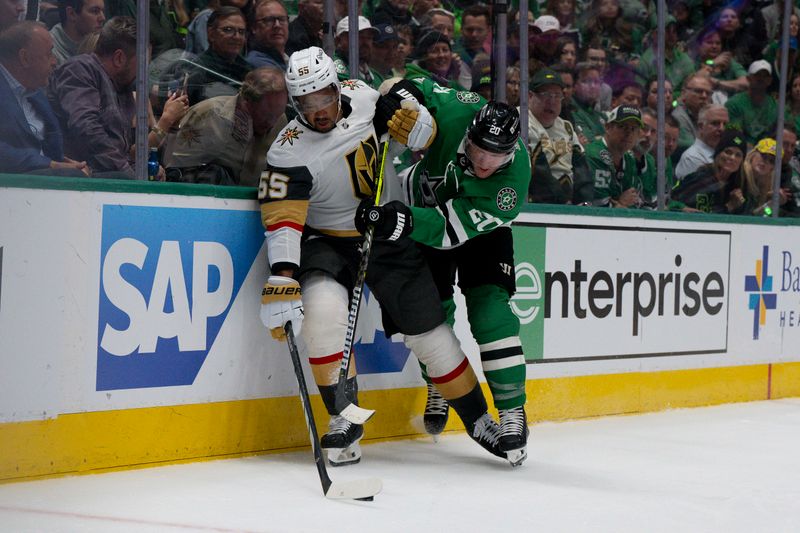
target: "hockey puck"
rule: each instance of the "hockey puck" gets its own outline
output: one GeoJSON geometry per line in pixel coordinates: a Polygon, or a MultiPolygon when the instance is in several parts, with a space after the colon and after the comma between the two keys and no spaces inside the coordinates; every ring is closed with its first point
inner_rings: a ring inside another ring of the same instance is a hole
{"type": "Polygon", "coordinates": [[[355,500],[362,501],[372,501],[374,500],[374,496],[370,496],[366,497],[360,498],[355,498],[355,500]]]}

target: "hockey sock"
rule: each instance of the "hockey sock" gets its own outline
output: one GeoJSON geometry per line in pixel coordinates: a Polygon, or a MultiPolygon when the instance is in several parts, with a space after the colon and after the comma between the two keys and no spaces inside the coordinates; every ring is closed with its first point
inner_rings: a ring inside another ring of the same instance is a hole
{"type": "Polygon", "coordinates": [[[526,380],[526,372],[525,361],[519,336],[519,320],[510,309],[508,292],[503,288],[496,285],[485,285],[464,290],[472,333],[479,345],[483,370],[497,409],[508,409],[524,405],[526,400],[525,384],[526,380]]]}
{"type": "MultiPolygon", "coordinates": [[[[324,404],[327,410],[329,415],[335,415],[339,414],[335,408],[335,393],[337,385],[336,383],[329,385],[318,385],[319,390],[324,404]]],[[[358,385],[355,377],[347,378],[346,387],[346,395],[353,404],[358,405],[358,400],[357,396],[358,392],[358,385]]]]}
{"type": "Polygon", "coordinates": [[[450,404],[459,416],[464,424],[469,430],[475,423],[488,409],[487,404],[479,384],[476,383],[474,387],[467,393],[457,398],[449,399],[450,404]]]}

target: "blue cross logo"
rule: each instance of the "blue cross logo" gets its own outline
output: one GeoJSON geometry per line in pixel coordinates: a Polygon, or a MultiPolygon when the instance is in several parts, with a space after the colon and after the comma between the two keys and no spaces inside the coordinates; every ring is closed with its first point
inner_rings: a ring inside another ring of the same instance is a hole
{"type": "Polygon", "coordinates": [[[766,313],[767,309],[775,309],[777,301],[777,294],[772,291],[772,276],[768,275],[768,264],[769,246],[763,246],[762,255],[762,259],[756,261],[755,268],[755,274],[745,276],[745,291],[751,293],[749,296],[749,309],[753,311],[753,339],[758,341],[760,326],[764,325],[766,321],[766,313]]]}

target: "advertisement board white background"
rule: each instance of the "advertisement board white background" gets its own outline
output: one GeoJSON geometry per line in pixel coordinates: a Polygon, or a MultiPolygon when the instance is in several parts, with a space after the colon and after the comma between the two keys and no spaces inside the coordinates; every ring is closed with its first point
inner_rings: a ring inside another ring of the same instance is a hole
{"type": "MultiPolygon", "coordinates": [[[[23,189],[9,188],[0,193],[0,246],[4,247],[0,309],[0,423],[45,419],[68,413],[285,396],[296,394],[297,389],[285,346],[272,340],[258,319],[259,292],[267,274],[263,246],[252,263],[193,384],[97,391],[98,331],[101,270],[102,212],[105,205],[147,206],[182,209],[207,209],[256,212],[255,201],[205,197],[23,189]]],[[[770,273],[780,289],[780,253],[789,250],[800,265],[800,228],[791,226],[737,225],[690,217],[684,221],[524,213],[519,221],[537,224],[570,225],[576,229],[548,227],[547,270],[571,270],[576,256],[583,258],[584,269],[657,273],[694,270],[702,276],[716,270],[725,278],[724,312],[700,318],[672,317],[642,319],[642,335],[632,337],[630,310],[619,319],[586,322],[577,336],[575,319],[548,319],[545,325],[545,352],[549,357],[652,353],[662,351],[723,351],[709,354],[542,363],[528,366],[528,378],[728,366],[763,362],[800,361],[800,326],[779,325],[779,313],[800,312],[800,292],[777,290],[777,309],[769,310],[758,341],[752,338],[752,315],[744,285],[745,275],[752,275],[764,245],[771,251],[770,273]],[[616,227],[608,231],[576,227],[611,225],[616,227]],[[676,252],[685,258],[681,268],[673,266],[676,252]],[[649,231],[622,231],[618,228],[643,228],[649,231]]],[[[375,373],[360,377],[362,390],[421,386],[422,382],[413,356],[399,372],[375,373]]],[[[479,369],[479,354],[460,312],[455,328],[472,363],[479,369]]],[[[369,338],[381,334],[375,303],[367,300],[370,315],[362,318],[360,328],[369,338]]]]}

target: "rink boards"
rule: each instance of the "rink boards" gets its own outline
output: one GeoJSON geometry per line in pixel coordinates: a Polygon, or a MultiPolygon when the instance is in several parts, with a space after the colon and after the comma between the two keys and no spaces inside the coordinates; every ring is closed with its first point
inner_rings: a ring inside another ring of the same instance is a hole
{"type": "MultiPolygon", "coordinates": [[[[267,274],[263,231],[252,189],[0,176],[0,471],[0,481],[282,450],[308,445],[291,362],[284,345],[273,341],[258,319],[259,293],[267,274]]],[[[800,226],[790,221],[528,206],[515,225],[517,293],[512,302],[528,362],[528,411],[531,421],[566,419],[800,395],[800,226]]],[[[384,338],[377,304],[367,292],[359,321],[356,349],[362,404],[378,410],[366,429],[368,439],[404,438],[420,433],[412,419],[421,413],[425,398],[417,364],[399,338],[384,338]]],[[[462,311],[455,328],[472,363],[479,369],[479,356],[462,311]]],[[[320,430],[328,420],[317,396],[313,400],[320,430]]],[[[448,429],[461,429],[453,416],[448,429]]]]}

